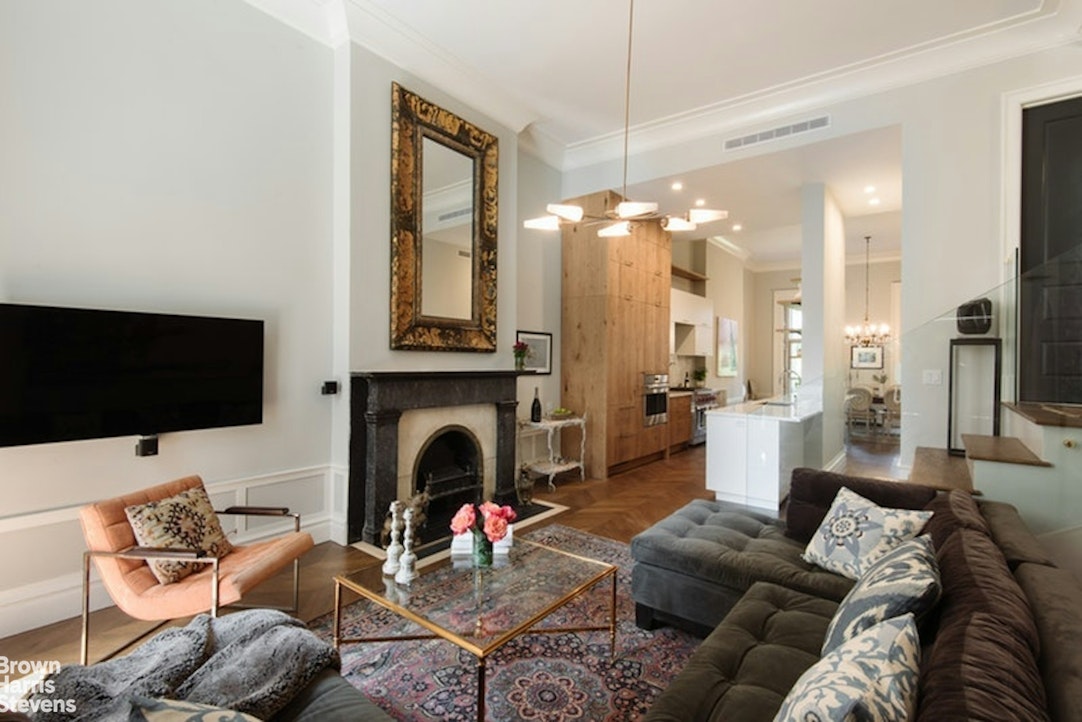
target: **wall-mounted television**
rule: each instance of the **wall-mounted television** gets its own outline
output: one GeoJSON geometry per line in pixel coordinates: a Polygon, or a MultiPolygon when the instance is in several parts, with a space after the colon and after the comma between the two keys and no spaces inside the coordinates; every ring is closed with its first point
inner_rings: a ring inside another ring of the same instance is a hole
{"type": "Polygon", "coordinates": [[[264,324],[261,320],[204,317],[12,304],[0,304],[0,447],[244,425],[261,423],[263,406],[264,324]]]}

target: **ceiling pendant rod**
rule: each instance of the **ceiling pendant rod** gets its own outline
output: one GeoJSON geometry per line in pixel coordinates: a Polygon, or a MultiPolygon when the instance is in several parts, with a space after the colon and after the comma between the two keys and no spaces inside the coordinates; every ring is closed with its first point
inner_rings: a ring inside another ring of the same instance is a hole
{"type": "Polygon", "coordinates": [[[623,152],[623,171],[622,194],[623,200],[627,200],[627,186],[630,118],[630,91],[632,60],[633,23],[634,9],[634,0],[629,0],[629,11],[627,53],[625,80],[625,106],[623,152]]]}
{"type": "Polygon", "coordinates": [[[870,261],[869,251],[870,245],[870,235],[865,235],[866,247],[865,280],[865,311],[864,318],[865,328],[867,329],[869,322],[869,291],[870,279],[869,275],[870,261]]]}

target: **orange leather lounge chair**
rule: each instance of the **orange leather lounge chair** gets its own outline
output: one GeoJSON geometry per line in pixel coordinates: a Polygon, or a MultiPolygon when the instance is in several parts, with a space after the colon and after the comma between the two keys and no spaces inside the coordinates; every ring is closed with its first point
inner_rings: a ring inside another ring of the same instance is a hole
{"type": "Polygon", "coordinates": [[[86,665],[88,657],[90,559],[94,559],[104,586],[115,604],[130,616],[143,620],[166,620],[185,617],[209,611],[215,617],[219,607],[235,603],[249,590],[272,576],[289,563],[293,562],[293,612],[297,608],[299,589],[299,559],[314,543],[310,534],[300,531],[300,516],[280,507],[232,507],[216,513],[227,514],[293,517],[294,531],[269,540],[234,547],[231,552],[219,558],[198,550],[139,547],[125,511],[126,507],[164,499],[204,485],[200,476],[191,476],[92,504],[80,509],[80,518],[88,549],[83,557],[83,598],[81,644],[81,663],[86,665]],[[206,567],[174,583],[161,585],[146,562],[155,558],[200,563],[206,567]]]}

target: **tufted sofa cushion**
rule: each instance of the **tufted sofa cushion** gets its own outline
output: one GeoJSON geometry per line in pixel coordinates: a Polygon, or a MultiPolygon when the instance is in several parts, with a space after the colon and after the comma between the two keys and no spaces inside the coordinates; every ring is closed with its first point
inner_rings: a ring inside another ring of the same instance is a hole
{"type": "Polygon", "coordinates": [[[636,562],[632,575],[632,596],[638,604],[668,612],[677,618],[712,627],[720,621],[736,601],[757,581],[766,581],[839,602],[853,586],[852,581],[808,563],[801,558],[805,546],[785,535],[784,528],[778,520],[740,505],[717,501],[695,500],[632,539],[631,552],[636,562]]]}
{"type": "Polygon", "coordinates": [[[819,660],[819,651],[828,625],[837,608],[836,603],[767,583],[754,584],[695,652],[682,672],[652,706],[645,718],[645,722],[699,722],[729,720],[744,722],[769,722],[774,716],[788,692],[802,674],[819,660]]]}

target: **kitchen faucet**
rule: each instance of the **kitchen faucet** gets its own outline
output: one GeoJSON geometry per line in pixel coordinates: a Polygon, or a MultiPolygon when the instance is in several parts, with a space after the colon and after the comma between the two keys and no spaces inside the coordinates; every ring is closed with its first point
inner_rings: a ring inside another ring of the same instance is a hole
{"type": "Polygon", "coordinates": [[[786,369],[779,377],[782,386],[783,396],[786,400],[795,403],[797,399],[797,389],[800,385],[802,380],[801,375],[792,369],[786,369]]]}

